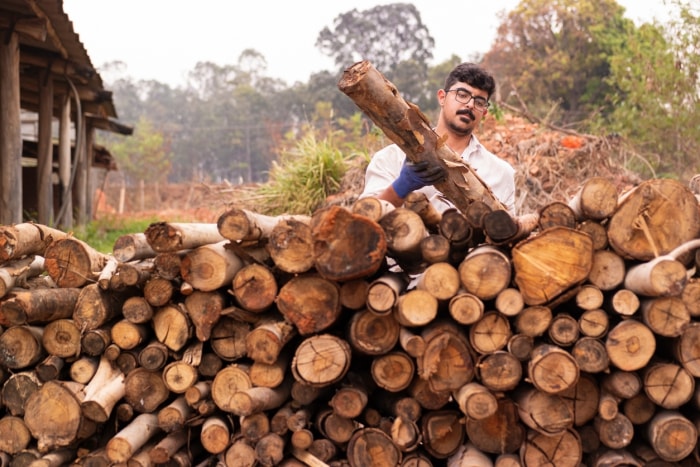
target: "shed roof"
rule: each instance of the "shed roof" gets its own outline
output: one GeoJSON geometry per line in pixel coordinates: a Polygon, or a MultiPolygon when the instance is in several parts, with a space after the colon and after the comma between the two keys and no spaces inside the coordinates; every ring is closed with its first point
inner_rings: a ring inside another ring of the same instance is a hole
{"type": "MultiPolygon", "coordinates": [[[[45,29],[45,34],[18,33],[20,50],[20,107],[33,112],[38,112],[40,83],[44,71],[49,70],[54,80],[54,95],[64,95],[73,91],[79,95],[81,100],[81,110],[95,128],[122,134],[131,134],[134,129],[119,122],[111,91],[106,90],[99,74],[94,67],[86,50],[67,15],[63,10],[63,0],[3,0],[0,4],[0,29],[13,29],[19,20],[34,22],[45,29]]],[[[54,115],[58,116],[60,109],[59,99],[54,99],[54,115]]]]}

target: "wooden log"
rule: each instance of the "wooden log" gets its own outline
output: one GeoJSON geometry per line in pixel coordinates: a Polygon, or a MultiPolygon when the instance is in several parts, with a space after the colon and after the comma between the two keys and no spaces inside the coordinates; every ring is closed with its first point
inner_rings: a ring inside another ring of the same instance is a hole
{"type": "Polygon", "coordinates": [[[121,319],[113,323],[110,331],[111,341],[121,349],[124,350],[130,350],[140,346],[148,341],[151,335],[151,330],[149,326],[145,324],[136,324],[125,319],[121,319]]]}
{"type": "Polygon", "coordinates": [[[35,371],[40,381],[44,382],[59,379],[65,366],[65,361],[63,358],[52,355],[48,355],[45,359],[38,363],[35,367],[35,371]]]}
{"type": "Polygon", "coordinates": [[[425,342],[421,336],[410,331],[406,327],[401,327],[399,333],[399,343],[402,349],[409,355],[415,358],[417,358],[423,355],[425,348],[425,342]]]}
{"type": "Polygon", "coordinates": [[[73,319],[58,319],[47,324],[43,329],[41,337],[41,342],[43,347],[49,354],[63,358],[69,358],[73,359],[77,357],[81,354],[81,331],[73,319]]]}
{"type": "Polygon", "coordinates": [[[632,441],[634,433],[634,427],[628,418],[623,413],[619,412],[610,420],[605,420],[599,416],[594,419],[594,426],[602,445],[612,449],[621,449],[629,446],[632,441]]]}
{"type": "Polygon", "coordinates": [[[36,223],[27,222],[10,225],[0,226],[0,264],[4,263],[11,260],[17,260],[27,256],[33,255],[44,256],[47,246],[54,241],[66,238],[68,234],[60,230],[36,223]]]}
{"type": "Polygon", "coordinates": [[[182,257],[190,251],[188,250],[181,250],[183,251],[169,252],[161,252],[156,255],[153,260],[154,266],[154,271],[156,275],[166,280],[173,280],[180,277],[180,270],[182,257]]]}
{"type": "MultiPolygon", "coordinates": [[[[427,325],[434,320],[438,313],[439,304],[435,296],[424,290],[412,289],[397,297],[396,304],[389,310],[393,310],[393,314],[398,323],[406,327],[419,327],[427,325]]],[[[372,311],[375,310],[371,307],[372,311]]]]}
{"type": "Polygon", "coordinates": [[[512,267],[511,262],[504,252],[492,245],[480,245],[469,252],[458,268],[461,283],[466,292],[470,293],[482,300],[490,300],[494,298],[503,290],[508,287],[511,281],[511,273],[512,267]]]}
{"type": "Polygon", "coordinates": [[[432,390],[436,392],[450,392],[459,388],[473,379],[475,370],[474,363],[467,337],[464,332],[451,322],[443,321],[436,321],[427,327],[422,334],[426,344],[425,351],[421,358],[417,360],[417,372],[421,379],[427,381],[432,390]]]}
{"type": "Polygon", "coordinates": [[[400,332],[400,325],[391,314],[383,315],[378,315],[367,308],[352,315],[347,326],[347,339],[353,349],[363,355],[382,355],[393,349],[398,341],[400,332]]]}
{"type": "Polygon", "coordinates": [[[460,291],[449,301],[448,308],[450,316],[458,323],[464,325],[470,325],[478,321],[483,315],[485,306],[482,300],[476,295],[464,291],[460,291]]]}
{"type": "Polygon", "coordinates": [[[341,311],[339,296],[339,287],[337,283],[314,274],[295,276],[282,286],[276,299],[276,303],[279,310],[285,318],[295,325],[300,335],[304,336],[325,330],[337,321],[341,311]]]}
{"type": "Polygon", "coordinates": [[[241,416],[247,416],[257,412],[266,411],[279,408],[288,400],[291,388],[291,380],[273,388],[265,387],[253,387],[239,390],[232,394],[230,404],[232,413],[241,416]]]}
{"type": "Polygon", "coordinates": [[[350,345],[344,340],[329,334],[321,334],[308,337],[299,344],[293,356],[291,372],[296,380],[310,386],[317,387],[325,387],[340,381],[348,372],[351,361],[351,352],[350,345]]]}
{"type": "Polygon", "coordinates": [[[574,414],[571,402],[565,398],[558,395],[544,392],[534,387],[522,387],[513,394],[513,400],[517,407],[520,420],[528,427],[548,436],[552,436],[561,434],[574,426],[574,414]]]}
{"type": "Polygon", "coordinates": [[[0,364],[5,368],[12,370],[17,370],[24,369],[36,364],[44,358],[46,354],[42,344],[42,340],[43,328],[32,326],[23,325],[21,326],[14,326],[7,329],[0,335],[0,364]]]}
{"type": "Polygon", "coordinates": [[[183,394],[198,381],[198,375],[196,366],[183,359],[170,362],[162,369],[162,378],[166,387],[171,393],[178,394],[183,394]]]}
{"type": "Polygon", "coordinates": [[[232,284],[233,294],[240,306],[246,310],[260,313],[270,308],[273,304],[278,292],[278,286],[276,278],[269,268],[261,264],[253,263],[244,266],[237,272],[233,279],[232,284]]]}
{"type": "Polygon", "coordinates": [[[421,430],[423,437],[424,447],[429,454],[438,459],[444,459],[448,458],[454,454],[464,442],[465,432],[461,424],[462,415],[459,411],[449,410],[436,410],[424,414],[421,420],[421,430]]]}
{"type": "Polygon", "coordinates": [[[612,310],[622,316],[632,316],[638,309],[641,303],[638,295],[629,289],[621,288],[614,292],[614,293],[610,303],[612,310]]]}
{"type": "Polygon", "coordinates": [[[576,216],[571,207],[564,203],[555,201],[547,204],[540,209],[537,218],[538,226],[541,231],[551,227],[558,227],[576,228],[576,216]]]}
{"type": "Polygon", "coordinates": [[[372,361],[370,369],[374,381],[378,386],[391,392],[398,392],[404,390],[410,385],[415,373],[415,364],[413,359],[406,353],[399,351],[393,351],[384,355],[376,356],[372,361]]]}
{"type": "Polygon", "coordinates": [[[244,265],[243,261],[230,249],[226,248],[228,240],[199,246],[187,253],[182,259],[180,273],[182,278],[196,289],[207,292],[216,290],[226,285],[230,285],[235,275],[244,265]]]}
{"type": "Polygon", "coordinates": [[[124,234],[117,238],[113,246],[113,256],[120,262],[125,262],[154,257],[158,254],[149,244],[145,232],[138,232],[136,233],[124,234]]]}
{"type": "Polygon", "coordinates": [[[128,287],[142,287],[151,277],[155,270],[154,262],[152,258],[147,258],[140,261],[134,261],[127,263],[119,263],[116,271],[109,284],[109,288],[116,290],[121,290],[128,287]]]}
{"type": "Polygon", "coordinates": [[[100,359],[94,357],[82,356],[71,363],[69,371],[71,381],[74,381],[86,385],[91,381],[97,371],[100,361],[100,359]]]}
{"type": "MultiPolygon", "coordinates": [[[[362,215],[376,222],[387,213],[395,208],[395,206],[386,200],[381,200],[375,197],[363,197],[365,198],[360,198],[353,202],[349,210],[354,214],[362,215]]],[[[418,212],[415,208],[411,209],[418,212]]],[[[408,195],[406,200],[408,203],[408,195]]],[[[427,198],[423,199],[427,202],[427,198]]]]}
{"type": "Polygon", "coordinates": [[[171,433],[175,431],[183,430],[193,411],[191,406],[188,405],[183,394],[174,399],[168,404],[160,409],[157,414],[158,424],[161,429],[167,433],[171,433]]]}
{"type": "Polygon", "coordinates": [[[698,433],[695,425],[685,417],[676,411],[672,410],[661,410],[649,423],[647,429],[647,437],[652,448],[661,458],[667,462],[677,462],[686,457],[692,452],[697,440],[698,433]]]}
{"type": "Polygon", "coordinates": [[[597,286],[600,290],[605,291],[615,290],[623,284],[626,273],[626,267],[623,258],[611,250],[602,250],[594,249],[592,265],[589,273],[588,280],[592,285],[597,286]]]}
{"type": "Polygon", "coordinates": [[[507,351],[513,355],[518,360],[522,362],[528,360],[534,347],[534,337],[523,334],[517,333],[512,335],[507,344],[507,351]]]}
{"type": "Polygon", "coordinates": [[[477,420],[481,420],[490,416],[496,413],[498,405],[496,397],[487,387],[475,382],[469,382],[453,392],[453,396],[460,409],[466,416],[477,420]]]}
{"type": "Polygon", "coordinates": [[[542,305],[535,305],[533,306],[527,306],[515,317],[514,326],[516,332],[528,336],[537,337],[543,334],[548,330],[554,315],[550,307],[542,305]]]}
{"type": "Polygon", "coordinates": [[[370,284],[369,283],[366,298],[366,306],[373,312],[377,314],[384,315],[391,313],[396,305],[400,297],[405,290],[409,283],[409,279],[404,272],[388,272],[373,280],[370,284]]]}
{"type": "Polygon", "coordinates": [[[478,449],[471,443],[468,442],[460,446],[457,451],[448,458],[447,463],[447,467],[458,467],[466,465],[476,467],[493,467],[494,464],[490,457],[478,449]]]}
{"type": "Polygon", "coordinates": [[[284,452],[285,444],[283,438],[273,433],[268,433],[257,442],[255,446],[255,456],[259,463],[264,466],[274,466],[279,465],[284,458],[284,452]]]}
{"type": "Polygon", "coordinates": [[[296,329],[287,320],[273,320],[272,319],[259,322],[245,337],[245,349],[246,355],[256,363],[261,363],[272,365],[276,363],[284,347],[291,339],[297,335],[296,329]]]}
{"type": "Polygon", "coordinates": [[[223,316],[219,321],[212,329],[211,337],[209,342],[213,352],[222,359],[228,361],[234,361],[246,355],[246,338],[251,329],[251,325],[228,316],[223,316]]]}
{"type": "Polygon", "coordinates": [[[675,180],[669,179],[651,179],[641,183],[619,200],[617,208],[608,223],[608,236],[611,248],[624,258],[645,261],[667,254],[679,246],[698,237],[700,233],[700,214],[697,208],[698,201],[688,187],[675,180]],[[668,225],[674,225],[674,229],[668,229],[668,225]]]}
{"type": "Polygon", "coordinates": [[[574,386],[579,380],[580,370],[574,358],[565,350],[550,344],[540,344],[533,349],[530,361],[528,363],[528,373],[529,379],[533,384],[538,389],[549,394],[556,394],[567,390],[574,386]]]}
{"type": "Polygon", "coordinates": [[[656,340],[654,335],[648,327],[639,321],[632,319],[620,321],[615,327],[613,327],[606,337],[605,346],[611,363],[619,369],[625,371],[636,371],[646,366],[653,356],[656,350],[656,340]]]}
{"type": "Polygon", "coordinates": [[[533,430],[529,431],[524,442],[520,448],[520,457],[525,465],[554,465],[562,467],[576,467],[581,463],[582,457],[582,450],[580,437],[575,430],[571,429],[560,434],[552,436],[544,435],[533,430]]]}
{"type": "Polygon", "coordinates": [[[516,355],[508,351],[500,350],[491,353],[479,356],[476,363],[476,379],[483,385],[490,390],[496,392],[502,392],[515,389],[521,380],[523,371],[521,362],[516,355]]]}
{"type": "Polygon", "coordinates": [[[111,462],[126,462],[142,447],[157,434],[161,431],[157,422],[157,415],[150,413],[142,413],[132,420],[133,421],[123,428],[112,438],[106,443],[106,452],[107,456],[111,462]]]}
{"type": "Polygon", "coordinates": [[[91,420],[101,423],[106,422],[109,418],[113,409],[119,401],[125,394],[125,376],[118,368],[114,367],[110,361],[103,357],[100,361],[99,365],[93,377],[83,390],[84,396],[80,405],[82,414],[91,420]]]}
{"type": "Polygon", "coordinates": [[[591,374],[604,372],[609,370],[609,359],[603,342],[599,339],[591,337],[582,337],[575,342],[571,350],[571,353],[580,369],[580,370],[591,374]]]}
{"type": "Polygon", "coordinates": [[[416,288],[420,290],[424,290],[428,292],[441,302],[446,302],[453,298],[460,289],[461,285],[460,274],[456,268],[447,262],[439,262],[427,266],[423,272],[416,278],[416,288]]]}
{"type": "MultiPolygon", "coordinates": [[[[133,407],[136,412],[143,413],[151,413],[171,395],[162,379],[161,373],[140,368],[137,368],[127,374],[124,382],[125,386],[125,392],[124,399],[133,407]]],[[[155,422],[157,425],[157,417],[155,422]]]]}
{"type": "Polygon", "coordinates": [[[232,412],[231,402],[230,397],[232,392],[245,389],[252,387],[252,383],[249,376],[250,365],[240,364],[231,364],[217,373],[211,384],[211,396],[217,407],[226,412],[232,412]]]}
{"type": "Polygon", "coordinates": [[[0,304],[0,312],[8,325],[32,324],[47,323],[59,319],[71,317],[81,289],[77,288],[59,288],[49,289],[42,288],[29,290],[15,290],[4,300],[0,304]]]}
{"type": "Polygon", "coordinates": [[[68,388],[67,384],[51,381],[45,383],[28,398],[24,418],[24,422],[37,442],[37,446],[40,452],[46,452],[55,448],[72,446],[78,439],[82,420],[79,400],[76,396],[76,392],[68,388]]]}
{"type": "Polygon", "coordinates": [[[289,362],[291,359],[289,352],[282,352],[274,362],[270,364],[257,361],[253,362],[250,369],[250,377],[253,384],[260,387],[274,388],[280,386],[283,382],[288,372],[289,362]]]}
{"type": "Polygon", "coordinates": [[[683,301],[678,297],[657,297],[643,300],[641,303],[641,318],[644,323],[651,331],[657,335],[671,338],[680,336],[691,321],[691,317],[683,301]]]}
{"type": "Polygon", "coordinates": [[[638,294],[652,297],[676,295],[680,294],[687,280],[686,267],[677,259],[682,255],[700,246],[700,239],[693,239],[679,246],[668,253],[657,257],[647,262],[638,264],[629,268],[625,276],[624,287],[638,294]]]}
{"type": "Polygon", "coordinates": [[[390,436],[378,429],[369,427],[371,428],[360,428],[354,433],[348,443],[346,452],[348,460],[351,466],[374,465],[400,465],[402,458],[402,453],[393,442],[390,436]]]}
{"type": "Polygon", "coordinates": [[[180,307],[173,305],[167,305],[158,309],[153,318],[153,327],[156,338],[170,349],[174,351],[180,351],[187,343],[192,334],[192,329],[191,322],[186,312],[180,307]]]}
{"type": "Polygon", "coordinates": [[[76,449],[70,448],[60,448],[44,454],[38,459],[30,463],[28,467],[59,467],[70,464],[70,462],[76,459],[76,449]]]}
{"type": "Polygon", "coordinates": [[[226,465],[238,465],[242,467],[253,467],[256,463],[254,444],[241,436],[237,437],[234,434],[234,438],[225,453],[223,459],[226,465]]]}
{"type": "Polygon", "coordinates": [[[598,251],[607,249],[609,245],[606,227],[600,222],[590,220],[586,220],[579,223],[576,228],[582,232],[588,234],[592,240],[594,250],[598,251]]]}
{"type": "Polygon", "coordinates": [[[514,281],[520,290],[527,305],[540,305],[545,304],[572,287],[582,282],[588,277],[592,265],[593,253],[591,238],[577,230],[560,227],[554,227],[519,243],[511,249],[512,263],[514,271],[514,281]]]}
{"type": "Polygon", "coordinates": [[[480,420],[466,418],[465,424],[467,439],[483,452],[497,454],[517,451],[525,439],[525,427],[519,419],[518,410],[512,397],[498,398],[496,412],[492,415],[480,420]]]}
{"type": "Polygon", "coordinates": [[[266,248],[275,266],[282,271],[292,274],[299,274],[309,271],[314,265],[314,241],[312,237],[312,230],[310,224],[310,220],[301,221],[294,219],[283,219],[278,222],[270,233],[266,244],[266,248]]]}
{"type": "MultiPolygon", "coordinates": [[[[428,264],[432,264],[440,262],[447,262],[451,260],[450,249],[451,246],[449,240],[442,235],[438,234],[429,234],[424,238],[422,239],[420,245],[421,257],[424,262],[428,264]]],[[[466,248],[463,253],[466,254],[466,248]]]]}
{"type": "Polygon", "coordinates": [[[0,420],[0,450],[5,453],[12,455],[16,454],[27,448],[32,440],[32,434],[22,418],[5,414],[0,420]]]}
{"type": "Polygon", "coordinates": [[[2,386],[2,402],[7,412],[13,416],[23,417],[25,413],[25,409],[28,398],[39,389],[42,383],[34,371],[22,371],[11,374],[2,386]]]}
{"type": "Polygon", "coordinates": [[[644,370],[644,377],[643,381],[645,393],[654,404],[664,409],[673,410],[677,409],[691,400],[695,391],[695,381],[693,376],[679,364],[670,362],[664,363],[659,362],[648,365],[644,370]]]}
{"type": "Polygon", "coordinates": [[[37,256],[33,255],[25,258],[7,262],[0,267],[0,298],[4,297],[16,286],[22,286],[26,285],[28,279],[38,276],[45,271],[43,256],[37,256]]]}
{"type": "Polygon", "coordinates": [[[66,237],[54,241],[46,247],[44,254],[44,263],[46,271],[59,287],[81,287],[91,281],[96,281],[100,273],[107,263],[109,256],[99,252],[85,242],[73,237],[66,237]]]}
{"type": "Polygon", "coordinates": [[[488,354],[505,348],[512,334],[510,323],[507,317],[495,311],[490,311],[486,313],[468,329],[469,342],[472,349],[481,354],[488,354]]]}
{"type": "Polygon", "coordinates": [[[211,334],[211,330],[219,320],[222,312],[225,307],[225,297],[219,290],[212,291],[195,291],[184,299],[184,305],[188,315],[195,328],[195,334],[198,339],[203,342],[209,340],[211,334]]]}
{"type": "Polygon", "coordinates": [[[563,347],[568,347],[574,344],[578,340],[579,336],[578,322],[574,317],[567,313],[558,313],[553,317],[548,330],[548,336],[553,344],[563,347]]]}
{"type": "Polygon", "coordinates": [[[422,270],[422,263],[421,242],[428,234],[425,225],[419,215],[412,211],[406,208],[401,207],[393,210],[380,219],[379,224],[383,230],[386,241],[387,255],[393,258],[403,270],[409,273],[413,273],[422,270]]]}
{"type": "Polygon", "coordinates": [[[602,338],[607,332],[609,328],[610,316],[602,309],[585,310],[580,316],[578,320],[578,325],[581,335],[594,338],[602,338]]]}
{"type": "Polygon", "coordinates": [[[354,214],[348,210],[337,206],[318,211],[314,216],[312,223],[313,258],[316,271],[324,278],[335,281],[346,281],[370,276],[376,273],[384,265],[388,244],[384,230],[378,223],[362,215],[354,214]]]}
{"type": "Polygon", "coordinates": [[[277,224],[284,220],[294,220],[308,224],[311,217],[304,215],[290,215],[270,216],[262,214],[246,209],[232,207],[220,215],[217,221],[217,228],[222,237],[234,242],[256,242],[264,239],[268,239],[272,231],[277,224]]]}
{"type": "Polygon", "coordinates": [[[576,220],[581,221],[589,219],[599,221],[610,217],[616,210],[618,203],[618,193],[616,185],[609,178],[603,177],[591,177],[584,181],[572,198],[569,200],[568,205],[576,216],[576,220]]]}
{"type": "Polygon", "coordinates": [[[225,239],[219,232],[216,224],[208,223],[187,222],[183,223],[173,222],[156,222],[149,225],[144,232],[146,236],[148,243],[154,251],[159,253],[164,252],[174,252],[192,249],[205,245],[218,243],[225,239]]]}
{"type": "Polygon", "coordinates": [[[135,291],[121,292],[102,290],[97,283],[92,283],[81,288],[74,308],[72,317],[76,324],[83,332],[98,329],[114,319],[121,315],[121,311],[126,300],[135,293],[135,291]]]}
{"type": "Polygon", "coordinates": [[[395,86],[382,75],[370,62],[365,60],[354,64],[345,70],[338,84],[339,89],[354,101],[357,106],[395,143],[404,151],[408,160],[415,162],[426,160],[434,164],[440,164],[448,173],[447,179],[434,185],[461,211],[465,212],[470,202],[476,200],[484,202],[493,209],[504,209],[491,190],[478,176],[474,170],[466,163],[435,133],[427,119],[416,106],[404,101],[395,86]]]}
{"type": "Polygon", "coordinates": [[[497,311],[506,316],[512,317],[517,315],[524,309],[524,301],[521,293],[517,288],[507,287],[499,292],[495,299],[494,305],[497,311]]]}
{"type": "Polygon", "coordinates": [[[539,213],[533,213],[522,215],[518,217],[511,217],[507,211],[501,210],[495,210],[485,214],[482,221],[484,233],[488,242],[495,245],[505,245],[514,243],[527,237],[537,229],[539,225],[539,213]]]}

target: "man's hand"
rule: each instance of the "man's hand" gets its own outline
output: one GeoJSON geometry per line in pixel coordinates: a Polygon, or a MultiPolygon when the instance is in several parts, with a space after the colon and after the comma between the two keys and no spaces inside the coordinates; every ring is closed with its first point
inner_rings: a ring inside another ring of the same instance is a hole
{"type": "Polygon", "coordinates": [[[405,198],[408,194],[425,186],[434,184],[445,178],[445,171],[442,166],[429,164],[429,161],[422,161],[415,163],[406,160],[403,165],[399,176],[392,184],[393,189],[400,198],[405,198]]]}

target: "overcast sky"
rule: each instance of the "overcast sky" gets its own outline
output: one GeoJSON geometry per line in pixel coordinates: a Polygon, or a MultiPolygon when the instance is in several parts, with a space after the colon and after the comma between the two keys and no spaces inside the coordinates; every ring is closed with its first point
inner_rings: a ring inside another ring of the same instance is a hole
{"type": "MultiPolygon", "coordinates": [[[[106,82],[114,78],[101,67],[108,62],[121,61],[126,64],[125,75],[137,79],[155,80],[175,86],[184,85],[187,72],[193,70],[197,62],[208,61],[221,65],[237,64],[241,51],[250,48],[264,55],[268,65],[267,76],[284,80],[290,85],[297,81],[306,82],[312,73],[336,68],[331,59],[314,47],[318,33],[326,26],[331,27],[336,16],[355,8],[361,11],[380,5],[400,1],[356,0],[330,0],[318,2],[222,0],[121,0],[117,2],[102,0],[63,0],[63,6],[91,59],[106,82]]],[[[468,0],[457,2],[450,0],[403,0],[414,4],[435,41],[433,64],[440,63],[455,54],[464,59],[489,50],[499,24],[498,12],[513,10],[520,0],[468,0]]],[[[663,18],[664,0],[617,0],[626,10],[626,16],[636,22],[663,18]]]]}

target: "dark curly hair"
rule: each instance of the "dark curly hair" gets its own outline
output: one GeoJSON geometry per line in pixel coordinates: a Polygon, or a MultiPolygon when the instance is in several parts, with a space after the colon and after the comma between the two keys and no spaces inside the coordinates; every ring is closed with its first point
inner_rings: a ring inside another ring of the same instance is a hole
{"type": "Polygon", "coordinates": [[[473,87],[487,92],[489,98],[494,94],[496,85],[493,76],[484,69],[473,63],[461,63],[454,68],[446,78],[444,90],[448,91],[455,82],[463,82],[468,84],[473,87]]]}

